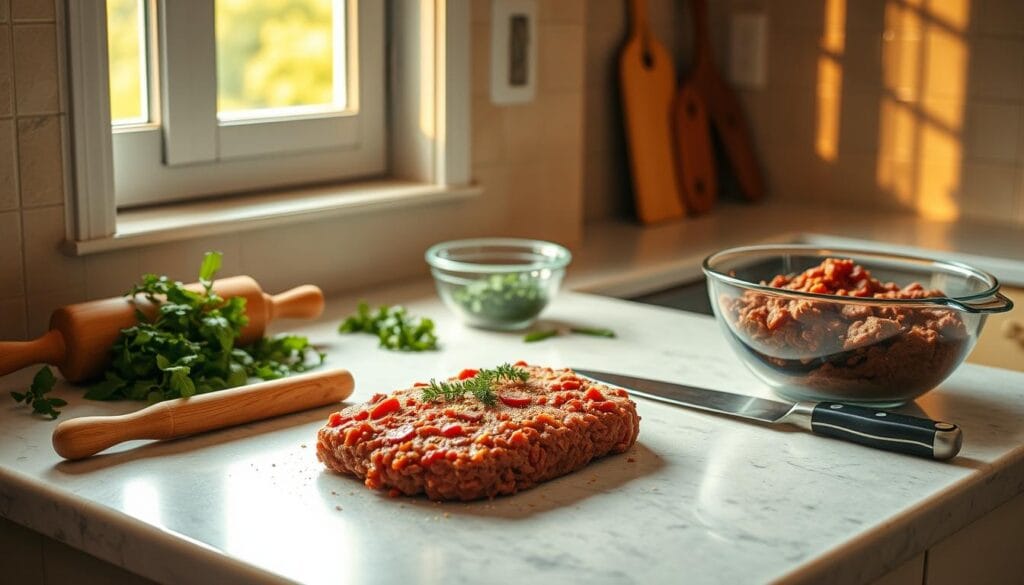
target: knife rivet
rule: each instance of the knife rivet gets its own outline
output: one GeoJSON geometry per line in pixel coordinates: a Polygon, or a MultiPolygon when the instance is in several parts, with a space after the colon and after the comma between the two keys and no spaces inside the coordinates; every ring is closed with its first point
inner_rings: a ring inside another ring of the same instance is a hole
{"type": "Polygon", "coordinates": [[[876,412],[875,415],[877,417],[883,417],[887,416],[887,413],[883,412],[876,412]]]}
{"type": "Polygon", "coordinates": [[[838,410],[843,408],[843,405],[839,404],[834,404],[830,405],[830,407],[831,409],[838,410]]]}
{"type": "Polygon", "coordinates": [[[953,430],[956,427],[953,424],[944,422],[938,422],[934,424],[934,428],[938,430],[945,431],[953,430]]]}

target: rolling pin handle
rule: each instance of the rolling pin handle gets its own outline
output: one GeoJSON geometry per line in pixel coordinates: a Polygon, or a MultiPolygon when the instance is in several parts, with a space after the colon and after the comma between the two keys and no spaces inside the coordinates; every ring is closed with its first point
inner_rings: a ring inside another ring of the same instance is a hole
{"type": "Polygon", "coordinates": [[[34,364],[44,363],[60,367],[62,366],[65,358],[65,342],[59,329],[52,329],[42,336],[34,340],[17,342],[0,342],[0,376],[8,374],[34,364]]]}
{"type": "Polygon", "coordinates": [[[264,293],[264,297],[267,302],[269,321],[280,318],[310,319],[319,317],[324,309],[324,295],[320,288],[313,285],[303,285],[273,296],[264,293]]]}

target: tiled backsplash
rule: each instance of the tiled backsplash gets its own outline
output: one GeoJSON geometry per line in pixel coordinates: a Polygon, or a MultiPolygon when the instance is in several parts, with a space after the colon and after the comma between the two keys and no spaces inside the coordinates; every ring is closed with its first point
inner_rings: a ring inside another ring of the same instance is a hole
{"type": "MultiPolygon", "coordinates": [[[[52,309],[63,304],[116,294],[146,270],[190,280],[203,250],[218,249],[225,253],[225,274],[250,273],[273,291],[312,281],[331,291],[425,273],[420,253],[429,244],[445,238],[488,234],[534,236],[577,245],[584,219],[629,215],[631,206],[617,83],[617,55],[627,28],[625,0],[540,0],[539,85],[535,102],[499,108],[489,101],[490,1],[472,1],[472,172],[486,194],[468,201],[322,221],[82,257],[70,257],[58,250],[65,235],[67,101],[59,66],[61,0],[0,0],[0,240],[0,339],[16,339],[42,332],[52,309]]],[[[742,92],[773,198],[912,209],[937,217],[973,217],[1024,224],[1024,2],[1015,0],[724,0],[710,2],[717,61],[726,63],[730,15],[737,10],[763,11],[770,19],[767,87],[742,92]]],[[[691,53],[691,25],[685,1],[649,0],[655,30],[684,70],[691,53]]]]}
{"type": "MultiPolygon", "coordinates": [[[[709,2],[717,63],[727,64],[730,18],[736,10],[766,13],[769,23],[767,84],[763,89],[742,91],[772,198],[912,210],[941,220],[963,217],[1024,224],[1024,2],[1017,0],[723,0],[709,2]]],[[[628,173],[617,90],[617,55],[627,31],[625,2],[618,0],[587,1],[587,58],[584,177],[587,217],[596,218],[628,212],[630,206],[628,173]]],[[[649,0],[656,34],[673,52],[680,70],[685,71],[692,53],[687,2],[649,0]]]]}
{"type": "Polygon", "coordinates": [[[483,195],[464,201],[334,219],[81,257],[67,256],[58,249],[65,238],[65,155],[67,116],[64,80],[59,75],[58,49],[63,0],[0,0],[0,241],[0,339],[17,339],[43,332],[53,309],[64,304],[122,293],[143,272],[159,272],[184,280],[193,280],[203,251],[214,249],[225,252],[224,276],[245,273],[255,277],[271,293],[310,281],[330,292],[427,273],[421,255],[426,246],[442,239],[490,234],[547,238],[575,246],[580,240],[582,227],[582,152],[584,3],[580,0],[541,0],[537,41],[541,54],[550,55],[539,63],[536,101],[520,106],[498,107],[490,104],[487,84],[490,55],[490,1],[472,1],[473,178],[485,188],[483,195]]]}

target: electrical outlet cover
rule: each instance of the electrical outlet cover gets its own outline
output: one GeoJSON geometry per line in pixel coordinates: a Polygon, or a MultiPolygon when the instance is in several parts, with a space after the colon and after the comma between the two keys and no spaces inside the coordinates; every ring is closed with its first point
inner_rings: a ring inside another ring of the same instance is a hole
{"type": "Polygon", "coordinates": [[[491,101],[496,104],[514,104],[531,102],[535,97],[537,74],[537,0],[492,0],[491,59],[490,73],[491,101]]]}

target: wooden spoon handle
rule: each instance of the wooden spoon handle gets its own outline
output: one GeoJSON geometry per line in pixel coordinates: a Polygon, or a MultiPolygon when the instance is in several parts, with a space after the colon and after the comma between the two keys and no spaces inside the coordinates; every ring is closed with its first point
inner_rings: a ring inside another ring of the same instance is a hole
{"type": "Polygon", "coordinates": [[[53,329],[35,340],[15,342],[0,342],[0,377],[33,364],[44,363],[57,366],[63,363],[65,356],[65,345],[63,337],[59,330],[53,329]]]}
{"type": "Polygon", "coordinates": [[[73,460],[90,456],[124,441],[139,439],[171,439],[309,409],[339,402],[350,396],[354,388],[353,376],[347,370],[336,369],[304,374],[201,395],[162,402],[127,415],[82,417],[59,423],[53,434],[52,441],[55,451],[62,457],[73,460]]]}
{"type": "Polygon", "coordinates": [[[269,308],[269,320],[280,318],[313,319],[319,317],[324,309],[324,295],[319,287],[312,285],[303,285],[273,296],[264,294],[269,308]]]}

